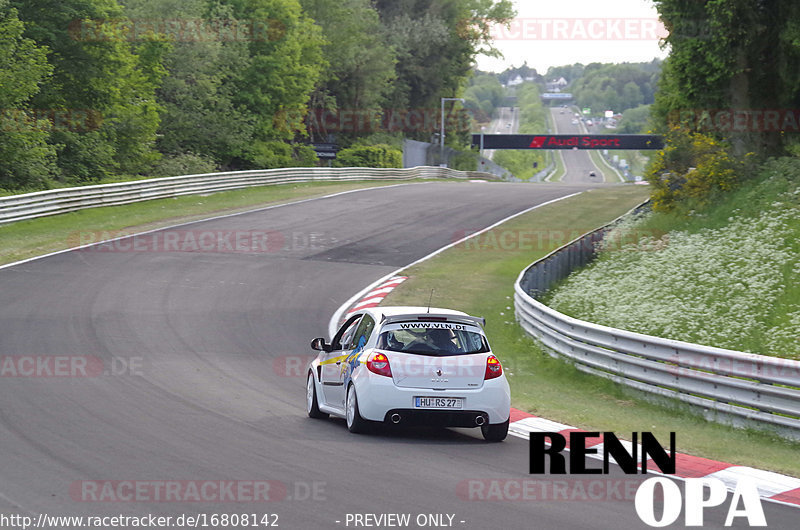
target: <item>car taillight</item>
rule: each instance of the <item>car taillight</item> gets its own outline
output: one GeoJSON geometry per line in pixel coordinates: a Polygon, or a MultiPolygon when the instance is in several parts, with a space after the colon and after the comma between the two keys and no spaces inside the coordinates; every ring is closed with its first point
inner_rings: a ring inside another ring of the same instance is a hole
{"type": "Polygon", "coordinates": [[[367,367],[369,371],[382,376],[392,377],[391,367],[390,366],[389,361],[386,355],[382,353],[376,353],[370,357],[367,362],[367,367]]]}
{"type": "Polygon", "coordinates": [[[499,377],[502,373],[502,367],[500,362],[493,354],[487,357],[485,375],[484,379],[487,380],[499,377]]]}

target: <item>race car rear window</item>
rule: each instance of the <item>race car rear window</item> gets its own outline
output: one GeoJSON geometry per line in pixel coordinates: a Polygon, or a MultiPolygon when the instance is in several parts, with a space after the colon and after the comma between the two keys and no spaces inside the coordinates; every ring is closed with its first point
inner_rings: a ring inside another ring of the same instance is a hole
{"type": "Polygon", "coordinates": [[[458,324],[443,324],[423,322],[392,324],[384,327],[378,338],[376,347],[385,350],[432,356],[449,356],[490,352],[488,344],[484,336],[476,327],[458,324]]]}

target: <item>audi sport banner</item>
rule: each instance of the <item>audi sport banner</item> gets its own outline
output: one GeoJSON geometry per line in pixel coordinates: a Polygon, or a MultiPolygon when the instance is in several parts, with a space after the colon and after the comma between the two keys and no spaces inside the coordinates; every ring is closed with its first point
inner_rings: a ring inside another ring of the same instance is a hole
{"type": "MultiPolygon", "coordinates": [[[[625,149],[638,150],[659,149],[663,148],[663,141],[660,136],[623,134],[619,135],[597,135],[593,134],[581,135],[560,134],[552,135],[499,134],[483,135],[483,149],[625,149]]],[[[473,145],[481,146],[481,134],[473,134],[473,145]]]]}

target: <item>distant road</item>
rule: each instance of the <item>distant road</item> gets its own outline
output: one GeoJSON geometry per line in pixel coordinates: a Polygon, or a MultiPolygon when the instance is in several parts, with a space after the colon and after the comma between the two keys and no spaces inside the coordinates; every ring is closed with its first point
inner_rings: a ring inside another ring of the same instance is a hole
{"type": "MultiPolygon", "coordinates": [[[[520,109],[517,107],[498,107],[498,117],[493,120],[483,133],[488,134],[510,134],[517,133],[519,129],[520,109]]],[[[484,150],[484,156],[491,160],[496,150],[484,150]]]]}
{"type": "MultiPolygon", "coordinates": [[[[604,183],[603,173],[596,167],[587,151],[581,150],[560,150],[567,172],[561,181],[577,183],[604,183]],[[596,176],[590,176],[590,172],[595,172],[596,176]]],[[[520,112],[519,107],[499,107],[497,116],[484,131],[485,134],[514,134],[519,132],[520,112]]],[[[570,108],[555,107],[550,110],[556,127],[555,134],[562,134],[579,133],[583,132],[579,124],[571,122],[578,119],[570,108]]],[[[491,160],[496,150],[486,149],[483,155],[491,160]]],[[[598,134],[597,127],[593,125],[587,127],[589,133],[598,134]]]]}
{"type": "MultiPolygon", "coordinates": [[[[592,161],[588,151],[576,149],[572,150],[561,150],[566,169],[566,173],[562,180],[564,182],[588,182],[599,183],[604,181],[603,174],[592,161]],[[590,174],[593,170],[597,176],[591,178],[590,174]]],[[[550,110],[556,127],[555,134],[581,133],[580,123],[572,123],[580,118],[569,108],[555,107],[550,110]]],[[[595,125],[587,126],[589,134],[599,134],[595,125]]]]}

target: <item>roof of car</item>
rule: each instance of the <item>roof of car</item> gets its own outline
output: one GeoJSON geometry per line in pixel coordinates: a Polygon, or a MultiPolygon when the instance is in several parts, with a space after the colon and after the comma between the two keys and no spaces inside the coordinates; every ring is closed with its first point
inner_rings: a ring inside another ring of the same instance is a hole
{"type": "Polygon", "coordinates": [[[380,306],[363,310],[372,314],[376,320],[383,322],[390,321],[403,321],[405,316],[413,319],[427,315],[434,317],[454,317],[453,320],[472,323],[476,325],[485,326],[485,320],[481,317],[472,316],[460,311],[449,309],[433,307],[413,306],[380,306]]]}
{"type": "Polygon", "coordinates": [[[428,314],[443,314],[450,315],[467,316],[467,313],[455,310],[435,307],[413,306],[381,306],[370,309],[377,315],[392,316],[406,315],[413,316],[428,314]]]}

